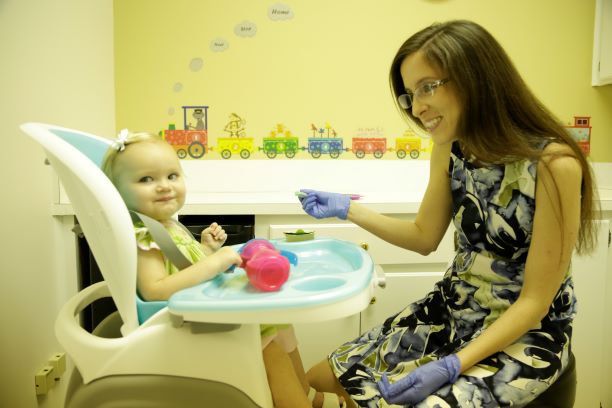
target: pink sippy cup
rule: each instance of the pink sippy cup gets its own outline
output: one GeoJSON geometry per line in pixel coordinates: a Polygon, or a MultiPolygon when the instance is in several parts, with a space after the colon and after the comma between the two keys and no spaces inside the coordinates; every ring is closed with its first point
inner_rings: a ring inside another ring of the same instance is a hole
{"type": "Polygon", "coordinates": [[[254,239],[245,244],[241,250],[240,255],[243,261],[241,267],[244,268],[251,284],[256,288],[263,291],[275,291],[279,290],[289,277],[290,265],[289,260],[278,251],[275,248],[269,241],[261,239],[254,239]]]}

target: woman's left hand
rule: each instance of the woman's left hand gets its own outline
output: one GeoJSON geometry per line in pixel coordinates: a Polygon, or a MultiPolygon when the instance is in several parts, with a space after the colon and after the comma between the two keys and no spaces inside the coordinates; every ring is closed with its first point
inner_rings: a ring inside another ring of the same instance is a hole
{"type": "Polygon", "coordinates": [[[223,246],[223,245],[227,239],[227,235],[225,231],[221,226],[216,223],[212,223],[211,225],[203,230],[201,234],[201,244],[207,254],[213,253],[223,246]]]}
{"type": "Polygon", "coordinates": [[[461,364],[456,354],[452,354],[436,361],[431,362],[417,368],[405,377],[394,383],[390,384],[385,374],[377,384],[382,396],[388,403],[395,404],[416,404],[434,392],[447,383],[454,383],[459,375],[461,364]]]}

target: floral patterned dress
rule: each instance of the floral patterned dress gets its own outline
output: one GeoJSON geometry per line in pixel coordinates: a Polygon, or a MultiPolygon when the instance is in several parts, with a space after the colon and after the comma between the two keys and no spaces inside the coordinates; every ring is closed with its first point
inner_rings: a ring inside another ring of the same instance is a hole
{"type": "MultiPolygon", "coordinates": [[[[449,173],[453,204],[453,220],[457,233],[457,252],[443,278],[429,294],[358,338],[341,346],[329,355],[330,366],[341,383],[360,407],[384,407],[389,406],[379,395],[376,383],[385,372],[392,383],[417,367],[463,349],[518,299],[524,277],[525,264],[531,239],[535,206],[536,161],[520,160],[510,164],[476,167],[464,158],[457,141],[452,148],[449,173]]],[[[568,270],[547,315],[539,324],[501,352],[492,355],[460,375],[456,383],[446,385],[419,403],[416,407],[523,407],[548,388],[565,370],[569,362],[572,322],[577,310],[571,275],[568,270]]]]}

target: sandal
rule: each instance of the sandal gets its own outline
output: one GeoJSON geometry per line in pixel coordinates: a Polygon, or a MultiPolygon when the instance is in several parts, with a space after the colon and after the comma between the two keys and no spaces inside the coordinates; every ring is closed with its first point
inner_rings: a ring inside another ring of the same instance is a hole
{"type": "MultiPolygon", "coordinates": [[[[323,396],[323,403],[321,408],[346,408],[346,402],[340,403],[339,397],[334,393],[324,392],[320,392],[323,396]]],[[[308,393],[308,400],[312,403],[316,395],[317,390],[310,386],[308,393]]]]}

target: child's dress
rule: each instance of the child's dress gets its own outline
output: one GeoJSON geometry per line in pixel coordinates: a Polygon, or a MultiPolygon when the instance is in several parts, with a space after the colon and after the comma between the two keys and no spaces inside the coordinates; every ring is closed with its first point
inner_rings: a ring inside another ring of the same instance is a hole
{"type": "MultiPolygon", "coordinates": [[[[200,243],[195,240],[187,231],[176,222],[173,221],[163,224],[176,246],[191,263],[195,263],[206,256],[204,253],[200,243]]],[[[279,343],[288,354],[297,347],[297,341],[292,326],[288,325],[261,325],[262,350],[272,341],[279,343]]],[[[140,221],[134,223],[137,244],[140,249],[145,250],[155,249],[161,250],[157,243],[154,241],[147,227],[140,221]]],[[[170,275],[181,271],[175,266],[164,256],[165,271],[170,275]]]]}
{"type": "MultiPolygon", "coordinates": [[[[410,305],[360,337],[341,346],[329,355],[330,366],[343,386],[360,407],[387,407],[375,384],[385,372],[392,383],[419,366],[462,349],[498,318],[519,296],[523,282],[526,259],[531,240],[535,202],[535,190],[537,163],[523,160],[508,164],[476,167],[464,159],[459,144],[455,142],[452,149],[449,171],[453,203],[453,220],[457,231],[458,247],[454,258],[443,278],[426,297],[410,305]]],[[[523,406],[543,392],[568,366],[573,319],[576,306],[571,275],[568,271],[545,318],[539,324],[501,352],[492,355],[460,375],[456,383],[446,385],[420,403],[416,407],[486,407],[523,406]]]]}

